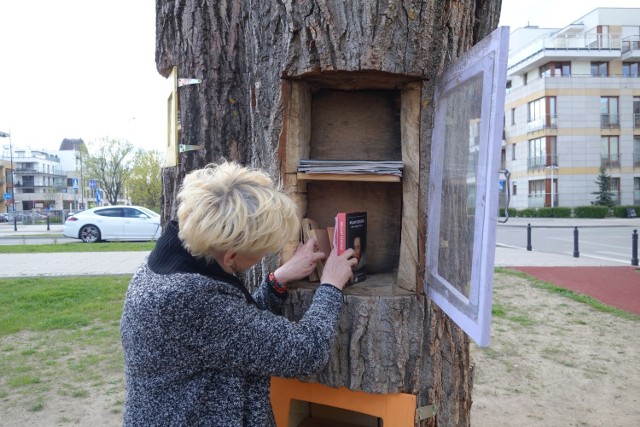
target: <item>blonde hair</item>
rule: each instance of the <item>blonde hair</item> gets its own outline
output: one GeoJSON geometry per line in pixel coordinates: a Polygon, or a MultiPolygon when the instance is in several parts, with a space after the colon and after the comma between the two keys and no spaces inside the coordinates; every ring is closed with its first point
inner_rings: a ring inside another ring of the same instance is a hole
{"type": "Polygon", "coordinates": [[[195,257],[205,257],[209,262],[213,260],[216,253],[230,250],[241,253],[254,254],[274,253],[282,249],[286,242],[294,237],[298,231],[299,222],[295,203],[279,189],[275,187],[270,177],[262,171],[247,168],[232,162],[225,162],[218,164],[209,164],[205,168],[193,171],[186,175],[178,196],[179,206],[177,214],[179,225],[179,236],[187,250],[195,257]]]}

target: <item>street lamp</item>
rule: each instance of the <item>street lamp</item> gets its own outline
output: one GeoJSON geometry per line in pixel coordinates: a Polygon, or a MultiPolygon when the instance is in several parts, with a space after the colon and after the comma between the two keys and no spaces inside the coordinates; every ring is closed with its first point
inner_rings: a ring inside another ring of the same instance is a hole
{"type": "Polygon", "coordinates": [[[76,160],[80,160],[80,180],[81,200],[81,205],[82,209],[85,209],[84,202],[84,193],[85,189],[83,183],[83,166],[82,151],[79,150],[77,154],[76,155],[76,160]]]}
{"type": "Polygon", "coordinates": [[[14,231],[17,231],[17,226],[15,214],[15,193],[14,189],[15,185],[15,180],[13,160],[12,144],[11,137],[10,133],[2,132],[0,130],[0,137],[4,137],[9,138],[10,151],[11,173],[11,182],[12,186],[11,188],[12,198],[14,217],[14,231]]]}

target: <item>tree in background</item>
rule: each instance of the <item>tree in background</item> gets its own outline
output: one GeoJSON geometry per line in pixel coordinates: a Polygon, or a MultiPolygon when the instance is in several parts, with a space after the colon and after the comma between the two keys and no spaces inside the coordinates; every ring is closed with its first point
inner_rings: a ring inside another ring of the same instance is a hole
{"type": "Polygon", "coordinates": [[[92,155],[87,155],[83,162],[89,176],[97,180],[98,187],[103,191],[106,200],[112,205],[116,205],[119,196],[124,189],[124,185],[129,176],[131,168],[129,161],[130,156],[134,149],[133,144],[126,140],[104,137],[90,143],[92,155]]]}
{"type": "Polygon", "coordinates": [[[162,153],[154,150],[148,151],[139,148],[133,159],[129,176],[126,182],[126,187],[132,204],[144,206],[159,213],[161,209],[161,203],[162,187],[161,172],[163,161],[162,153]]]}
{"type": "Polygon", "coordinates": [[[607,173],[605,168],[601,166],[599,174],[595,182],[598,187],[598,191],[590,193],[596,195],[596,199],[592,203],[593,205],[606,206],[610,208],[615,205],[610,188],[611,190],[611,177],[607,173]]]}

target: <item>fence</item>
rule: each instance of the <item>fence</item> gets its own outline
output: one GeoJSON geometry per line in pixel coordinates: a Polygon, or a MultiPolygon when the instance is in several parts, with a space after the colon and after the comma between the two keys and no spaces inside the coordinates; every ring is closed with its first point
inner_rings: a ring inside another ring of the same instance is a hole
{"type": "Polygon", "coordinates": [[[71,213],[75,212],[72,210],[56,210],[42,211],[38,210],[14,211],[10,210],[5,213],[0,213],[3,217],[0,222],[5,222],[25,225],[48,224],[62,224],[71,213]]]}

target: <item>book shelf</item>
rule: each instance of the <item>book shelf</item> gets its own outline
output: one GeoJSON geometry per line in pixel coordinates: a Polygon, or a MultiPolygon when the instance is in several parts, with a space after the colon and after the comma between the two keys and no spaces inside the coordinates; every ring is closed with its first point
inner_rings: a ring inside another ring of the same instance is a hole
{"type": "MultiPolygon", "coordinates": [[[[397,78],[386,78],[378,82],[370,80],[368,86],[349,86],[350,78],[344,85],[335,85],[336,80],[323,80],[321,75],[312,78],[288,81],[288,106],[286,110],[284,144],[282,148],[285,187],[298,203],[300,218],[313,218],[321,228],[333,225],[335,215],[339,212],[366,211],[368,215],[367,256],[367,278],[364,282],[348,287],[344,293],[363,297],[381,295],[389,296],[422,293],[417,271],[418,255],[418,164],[419,120],[421,84],[397,78]],[[298,172],[299,159],[314,160],[359,160],[375,162],[403,161],[402,176],[368,173],[347,174],[339,173],[312,173],[298,172]]],[[[297,242],[292,242],[283,255],[283,262],[292,254],[297,242]]],[[[304,281],[295,285],[305,288],[318,285],[304,281]]]]}

